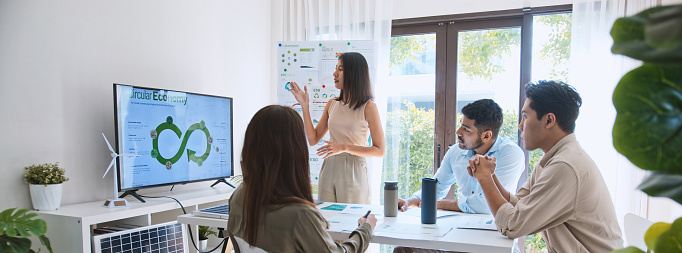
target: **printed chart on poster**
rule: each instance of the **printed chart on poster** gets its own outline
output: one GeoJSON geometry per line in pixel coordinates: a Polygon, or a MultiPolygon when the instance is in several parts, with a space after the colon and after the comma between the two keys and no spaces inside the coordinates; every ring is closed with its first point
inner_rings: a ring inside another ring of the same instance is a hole
{"type": "MultiPolygon", "coordinates": [[[[374,83],[376,59],[373,41],[288,41],[278,43],[277,52],[277,61],[278,75],[277,86],[278,101],[279,105],[291,106],[302,116],[302,109],[291,93],[292,82],[296,82],[301,88],[306,85],[310,98],[310,111],[313,125],[316,126],[328,101],[338,96],[340,91],[334,87],[333,75],[340,55],[346,52],[358,52],[366,58],[369,68],[371,82],[374,83]]],[[[318,156],[316,150],[325,143],[321,141],[314,146],[309,147],[311,180],[313,184],[317,184],[320,169],[323,161],[321,156],[318,156]]],[[[321,140],[329,140],[328,134],[321,140]]]]}

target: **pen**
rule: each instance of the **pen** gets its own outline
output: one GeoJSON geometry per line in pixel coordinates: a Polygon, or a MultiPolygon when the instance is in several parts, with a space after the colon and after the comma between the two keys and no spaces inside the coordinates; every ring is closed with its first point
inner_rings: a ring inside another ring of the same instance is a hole
{"type": "Polygon", "coordinates": [[[371,212],[371,210],[366,211],[368,212],[363,216],[363,218],[367,218],[368,216],[371,212]]]}

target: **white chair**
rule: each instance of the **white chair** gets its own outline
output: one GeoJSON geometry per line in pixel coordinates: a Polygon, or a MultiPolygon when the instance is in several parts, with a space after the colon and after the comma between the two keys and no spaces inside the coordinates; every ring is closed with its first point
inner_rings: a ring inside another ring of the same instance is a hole
{"type": "Polygon", "coordinates": [[[644,238],[645,233],[649,227],[654,223],[644,218],[632,213],[627,213],[624,217],[624,223],[625,237],[627,242],[626,246],[634,246],[645,251],[646,251],[647,247],[644,238]]]}
{"type": "Polygon", "coordinates": [[[240,252],[243,253],[267,253],[266,251],[262,249],[257,247],[253,247],[246,242],[246,241],[239,237],[234,236],[234,237],[236,243],[236,247],[239,248],[240,252]]]}

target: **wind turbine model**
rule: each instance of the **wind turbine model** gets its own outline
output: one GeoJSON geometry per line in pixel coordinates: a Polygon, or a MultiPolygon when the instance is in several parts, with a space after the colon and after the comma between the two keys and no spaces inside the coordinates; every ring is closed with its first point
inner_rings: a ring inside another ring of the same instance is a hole
{"type": "MultiPolygon", "coordinates": [[[[114,197],[116,198],[111,199],[107,199],[103,205],[109,208],[121,207],[125,207],[130,206],[126,199],[120,198],[118,196],[118,178],[117,173],[114,172],[114,197]]],[[[140,155],[126,154],[120,154],[120,155],[115,152],[103,133],[102,135],[111,153],[112,160],[111,161],[108,168],[104,174],[103,179],[116,162],[116,158],[120,156],[138,156],[140,155]]]]}

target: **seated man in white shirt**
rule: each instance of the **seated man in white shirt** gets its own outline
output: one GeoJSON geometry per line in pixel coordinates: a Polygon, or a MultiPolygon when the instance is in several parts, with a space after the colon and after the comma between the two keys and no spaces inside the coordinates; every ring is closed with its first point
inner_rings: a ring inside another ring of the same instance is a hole
{"type": "MultiPolygon", "coordinates": [[[[518,180],[524,169],[524,153],[517,144],[506,138],[498,136],[499,131],[503,123],[503,112],[499,105],[490,99],[482,99],[471,103],[462,108],[462,115],[461,126],[456,132],[460,144],[451,146],[445,155],[440,167],[433,177],[438,179],[437,194],[437,208],[441,209],[471,213],[480,213],[489,214],[490,211],[480,186],[476,180],[467,173],[468,160],[478,154],[496,157],[499,165],[496,173],[505,187],[516,189],[518,180]],[[447,200],[443,199],[447,194],[450,188],[456,181],[458,188],[458,198],[454,200],[447,200]]],[[[421,206],[421,189],[406,200],[398,199],[398,208],[404,212],[409,206],[421,206]]]]}
{"type": "MultiPolygon", "coordinates": [[[[463,115],[460,128],[456,132],[459,144],[451,146],[445,155],[440,167],[433,177],[438,180],[437,191],[437,208],[440,209],[470,213],[491,214],[482,190],[476,179],[470,176],[466,169],[470,161],[476,154],[496,157],[499,165],[495,172],[505,187],[516,189],[520,176],[524,170],[524,153],[516,143],[504,137],[498,136],[499,131],[503,123],[503,113],[501,107],[491,99],[481,99],[466,105],[461,111],[463,115]],[[456,181],[457,185],[457,199],[453,200],[442,199],[447,195],[450,188],[456,181]]],[[[405,200],[398,199],[398,209],[404,211],[411,206],[421,206],[421,189],[405,200]]],[[[444,251],[400,247],[394,248],[394,253],[407,252],[442,252],[444,251]]]]}
{"type": "Polygon", "coordinates": [[[561,82],[545,81],[527,84],[525,88],[526,100],[522,110],[522,117],[519,126],[521,140],[525,150],[541,149],[546,153],[535,167],[528,182],[514,194],[508,192],[514,190],[503,185],[496,174],[496,158],[477,155],[470,163],[468,169],[481,185],[488,204],[494,216],[498,231],[509,238],[515,238],[540,232],[546,243],[549,252],[609,252],[624,245],[612,200],[598,167],[577,141],[574,132],[576,121],[582,101],[576,90],[571,86],[561,82]]]}
{"type": "MultiPolygon", "coordinates": [[[[499,105],[490,99],[482,99],[471,103],[462,108],[463,115],[460,128],[456,132],[460,145],[453,145],[446,153],[440,167],[433,177],[438,179],[437,194],[437,208],[441,209],[471,213],[491,213],[480,186],[476,180],[468,174],[466,167],[470,164],[467,162],[477,154],[497,157],[498,167],[495,172],[504,186],[516,190],[518,180],[524,169],[524,153],[517,144],[506,138],[498,136],[499,131],[503,123],[503,112],[499,105]],[[458,198],[454,200],[443,200],[450,188],[456,181],[458,188],[458,198]]],[[[404,212],[409,206],[421,206],[421,189],[406,200],[398,199],[398,208],[404,212]]]]}

